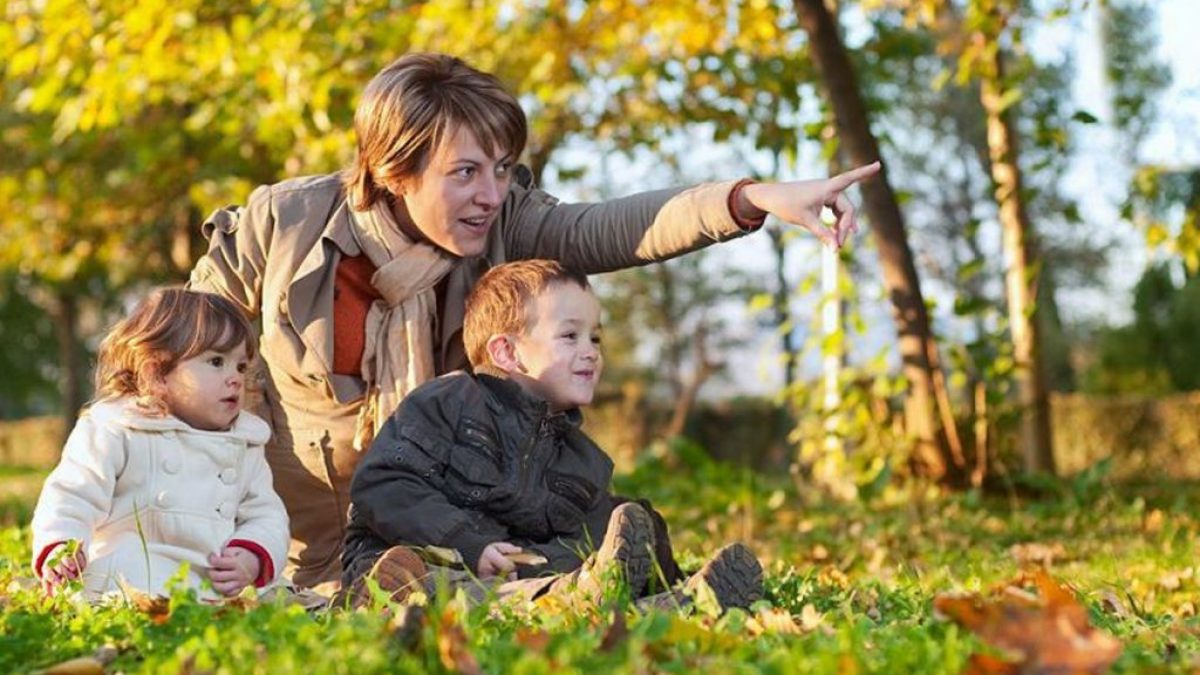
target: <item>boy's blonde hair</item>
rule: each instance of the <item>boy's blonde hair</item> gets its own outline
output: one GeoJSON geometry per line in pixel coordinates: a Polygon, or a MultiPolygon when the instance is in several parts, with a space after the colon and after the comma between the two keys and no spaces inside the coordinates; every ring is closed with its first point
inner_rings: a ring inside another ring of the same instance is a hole
{"type": "Polygon", "coordinates": [[[343,185],[354,210],[365,211],[384,198],[402,182],[421,173],[430,154],[435,151],[446,137],[464,126],[473,133],[485,152],[494,157],[498,149],[509,154],[515,160],[523,151],[527,138],[527,120],[518,102],[493,75],[479,71],[457,58],[442,54],[417,53],[402,56],[381,71],[367,84],[355,114],[357,153],[354,163],[343,172],[343,185]]]}
{"type": "Polygon", "coordinates": [[[585,275],[551,260],[525,260],[496,266],[483,275],[467,298],[463,331],[464,345],[472,367],[490,364],[486,343],[492,336],[500,334],[522,334],[531,327],[535,318],[531,316],[532,302],[554,284],[573,283],[587,291],[592,291],[585,275]]]}
{"type": "Polygon", "coordinates": [[[244,343],[248,359],[254,358],[255,344],[254,333],[247,319],[235,305],[223,297],[209,293],[173,288],[155,290],[139,303],[130,315],[117,323],[100,344],[95,380],[97,400],[129,396],[136,398],[138,405],[150,414],[167,414],[161,378],[169,373],[181,362],[210,349],[224,352],[244,343]]]}

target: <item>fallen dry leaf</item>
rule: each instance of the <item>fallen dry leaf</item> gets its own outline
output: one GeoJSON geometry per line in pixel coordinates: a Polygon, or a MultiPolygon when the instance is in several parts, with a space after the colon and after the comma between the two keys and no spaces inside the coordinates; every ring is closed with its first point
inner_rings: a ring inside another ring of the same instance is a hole
{"type": "Polygon", "coordinates": [[[618,609],[613,611],[612,621],[606,630],[599,646],[599,651],[606,653],[613,650],[627,639],[629,632],[624,612],[618,609]]]}
{"type": "Polygon", "coordinates": [[[962,675],[1014,675],[1021,672],[1017,664],[1010,663],[994,656],[983,654],[972,655],[963,671],[962,675]]]}
{"type": "Polygon", "coordinates": [[[817,611],[812,603],[806,603],[801,610],[799,625],[804,632],[811,632],[823,623],[824,615],[817,611]]]}
{"type": "Polygon", "coordinates": [[[1159,585],[1166,590],[1170,591],[1174,591],[1179,589],[1183,586],[1184,582],[1192,579],[1194,575],[1194,568],[1189,567],[1182,570],[1170,572],[1162,577],[1159,581],[1159,585]]]}
{"type": "Polygon", "coordinates": [[[52,666],[44,671],[45,675],[103,675],[104,671],[104,664],[90,656],[71,659],[52,666]]]}
{"type": "Polygon", "coordinates": [[[95,650],[90,656],[79,657],[62,662],[51,667],[42,672],[48,675],[102,675],[106,666],[112,663],[119,656],[119,651],[114,645],[105,645],[95,650]]]}
{"type": "Polygon", "coordinates": [[[849,584],[849,580],[845,573],[836,567],[827,565],[818,572],[817,578],[818,582],[824,585],[846,588],[849,584]]]}
{"type": "Polygon", "coordinates": [[[154,625],[162,625],[170,619],[170,598],[158,595],[152,595],[126,584],[122,580],[118,580],[118,585],[128,602],[139,611],[147,615],[154,625]]]}
{"type": "Polygon", "coordinates": [[[536,553],[523,551],[521,552],[504,554],[505,558],[514,563],[520,565],[543,565],[549,562],[547,558],[536,553]]]}
{"type": "Polygon", "coordinates": [[[549,645],[551,637],[550,634],[544,631],[526,628],[520,628],[515,635],[515,639],[517,643],[530,650],[539,653],[543,653],[549,645]]]}
{"type": "Polygon", "coordinates": [[[419,644],[422,633],[426,623],[426,616],[424,607],[420,605],[401,605],[395,609],[388,621],[388,628],[391,640],[406,649],[413,649],[419,644]]]}
{"type": "Polygon", "coordinates": [[[1153,509],[1143,518],[1142,528],[1144,532],[1149,534],[1158,533],[1162,528],[1165,521],[1165,517],[1163,513],[1160,509],[1153,509]]]}
{"type": "Polygon", "coordinates": [[[1028,542],[1011,546],[1009,552],[1020,565],[1039,565],[1043,567],[1050,567],[1055,560],[1064,560],[1067,556],[1067,552],[1063,545],[1057,542],[1046,544],[1035,542],[1028,542]]]}
{"type": "Polygon", "coordinates": [[[970,673],[1017,672],[1000,668],[1009,663],[1021,672],[1034,675],[1054,673],[1096,673],[1105,671],[1121,652],[1122,644],[1111,636],[1090,626],[1087,611],[1078,601],[1073,592],[1039,569],[1029,576],[1023,576],[986,598],[979,595],[943,594],[935,597],[934,606],[937,612],[975,633],[985,642],[1005,652],[1008,658],[999,660],[981,656],[977,661],[973,658],[970,673]],[[1023,585],[1032,580],[1040,595],[1027,592],[1023,585]]]}
{"type": "Polygon", "coordinates": [[[437,633],[437,644],[439,656],[443,666],[449,670],[466,675],[481,675],[482,671],[474,655],[470,652],[466,635],[458,621],[453,606],[448,605],[442,614],[437,633]]]}
{"type": "Polygon", "coordinates": [[[751,635],[756,636],[767,634],[800,635],[804,633],[803,628],[797,623],[792,615],[785,610],[773,608],[767,608],[761,610],[756,614],[748,619],[746,626],[751,635]]]}

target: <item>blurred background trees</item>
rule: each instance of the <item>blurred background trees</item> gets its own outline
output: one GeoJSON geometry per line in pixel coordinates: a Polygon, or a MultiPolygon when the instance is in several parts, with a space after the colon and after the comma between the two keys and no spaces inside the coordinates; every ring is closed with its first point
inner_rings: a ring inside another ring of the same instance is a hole
{"type": "Polygon", "coordinates": [[[1033,471],[1052,471],[1050,392],[1159,395],[1196,388],[1200,370],[1190,349],[1200,317],[1196,277],[1200,264],[1200,178],[1195,147],[1166,162],[1146,151],[1172,72],[1157,56],[1154,4],[1127,0],[1095,4],[1004,0],[718,1],[477,2],[108,0],[94,3],[12,0],[0,23],[0,337],[0,418],[56,413],[71,417],[90,395],[89,374],[96,341],[127,299],[151,284],[182,281],[202,248],[196,224],[213,208],[243,201],[255,184],[338,169],[353,156],[351,121],[359,90],[377,70],[407,50],[444,50],[498,75],[518,94],[532,122],[526,161],[540,182],[564,197],[606,197],[655,186],[745,175],[766,179],[805,177],[882,158],[887,172],[860,193],[867,233],[843,257],[833,288],[817,284],[815,244],[770,224],[754,261],[729,260],[723,247],[670,264],[605,277],[613,425],[641,429],[635,440],[704,430],[735,382],[746,382],[755,343],[772,344],[781,395],[769,400],[759,446],[783,450],[799,480],[816,480],[815,459],[832,453],[850,492],[896,470],[955,485],[982,484],[999,460],[1033,471]],[[1111,114],[1076,103],[1071,85],[1080,71],[1070,51],[1031,47],[1040,37],[1092,21],[1098,24],[1111,114]],[[1125,231],[1139,233],[1150,261],[1131,299],[1112,301],[1108,317],[1074,311],[1068,298],[1110,283],[1109,263],[1125,231]],[[1083,194],[1066,186],[1081,162],[1078,135],[1103,126],[1116,138],[1112,172],[1127,176],[1125,194],[1083,194]],[[844,321],[832,331],[812,323],[822,302],[836,302],[844,321]],[[821,361],[838,368],[818,381],[821,361]]]}

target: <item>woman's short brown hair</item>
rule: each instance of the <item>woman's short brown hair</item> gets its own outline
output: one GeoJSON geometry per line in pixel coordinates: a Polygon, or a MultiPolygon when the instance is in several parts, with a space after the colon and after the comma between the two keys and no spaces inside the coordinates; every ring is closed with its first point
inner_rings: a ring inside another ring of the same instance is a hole
{"type": "Polygon", "coordinates": [[[496,77],[473,68],[458,58],[442,54],[416,53],[403,56],[380,71],[367,85],[355,114],[357,153],[355,162],[343,172],[343,181],[351,206],[358,211],[367,210],[405,179],[418,175],[424,168],[428,157],[448,135],[465,125],[475,136],[485,151],[494,156],[497,149],[516,158],[523,151],[527,136],[527,119],[516,98],[504,88],[496,77]]]}
{"type": "Polygon", "coordinates": [[[521,334],[530,327],[530,312],[533,301],[554,284],[573,283],[585,290],[590,290],[590,285],[585,275],[552,260],[525,260],[496,266],[483,275],[466,300],[463,334],[464,345],[472,368],[490,363],[486,344],[492,336],[502,334],[521,334]]]}
{"type": "Polygon", "coordinates": [[[176,288],[156,289],[139,303],[130,315],[117,323],[100,344],[95,381],[97,399],[133,396],[142,408],[153,414],[166,414],[161,379],[181,362],[209,350],[227,352],[244,343],[249,360],[255,355],[255,336],[249,322],[236,305],[219,295],[176,288]]]}

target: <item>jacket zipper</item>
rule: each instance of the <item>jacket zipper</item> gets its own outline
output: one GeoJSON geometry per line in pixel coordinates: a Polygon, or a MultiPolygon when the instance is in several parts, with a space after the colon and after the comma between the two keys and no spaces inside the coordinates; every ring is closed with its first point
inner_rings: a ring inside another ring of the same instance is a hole
{"type": "Polygon", "coordinates": [[[574,483],[563,478],[559,478],[554,481],[554,486],[558,488],[563,496],[569,497],[573,495],[579,499],[579,503],[585,506],[592,502],[586,490],[582,488],[574,483]]]}
{"type": "Polygon", "coordinates": [[[545,421],[545,417],[539,417],[538,422],[530,439],[523,451],[521,458],[519,476],[519,481],[516,494],[516,501],[519,501],[525,490],[528,476],[529,461],[531,457],[532,452],[541,436],[545,421]]]}
{"type": "Polygon", "coordinates": [[[493,443],[490,438],[483,432],[470,426],[466,426],[464,432],[466,436],[477,441],[474,446],[490,457],[494,461],[498,463],[502,463],[502,458],[499,453],[495,450],[493,443]]]}

